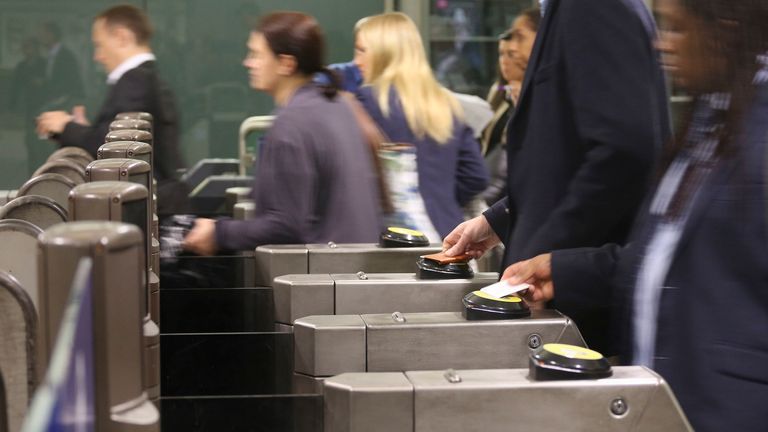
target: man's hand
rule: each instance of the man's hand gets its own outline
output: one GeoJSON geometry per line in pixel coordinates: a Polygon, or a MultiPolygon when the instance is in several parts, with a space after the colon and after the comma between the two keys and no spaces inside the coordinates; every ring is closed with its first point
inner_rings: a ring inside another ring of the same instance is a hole
{"type": "Polygon", "coordinates": [[[199,218],[196,219],[194,228],[188,233],[184,240],[183,248],[199,255],[213,255],[217,251],[217,247],[215,239],[215,220],[211,219],[199,218]]]}
{"type": "Polygon", "coordinates": [[[64,131],[63,130],[68,122],[73,121],[73,116],[65,111],[51,111],[40,114],[37,118],[37,125],[36,129],[39,136],[49,136],[52,134],[58,134],[64,131]]]}
{"type": "Polygon", "coordinates": [[[443,246],[446,256],[454,256],[464,254],[470,255],[474,258],[479,258],[488,250],[502,242],[493,230],[485,217],[481,215],[459,225],[444,239],[443,246]]]}
{"type": "Polygon", "coordinates": [[[526,300],[532,303],[541,303],[549,301],[554,298],[554,287],[552,279],[551,260],[551,253],[540,255],[528,260],[516,263],[508,267],[504,272],[501,279],[509,279],[509,283],[514,285],[524,283],[532,285],[523,295],[526,300]]]}

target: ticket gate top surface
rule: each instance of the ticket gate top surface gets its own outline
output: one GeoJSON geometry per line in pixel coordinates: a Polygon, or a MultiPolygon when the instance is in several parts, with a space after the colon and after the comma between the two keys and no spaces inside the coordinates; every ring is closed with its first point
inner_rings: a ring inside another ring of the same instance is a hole
{"type": "Polygon", "coordinates": [[[255,252],[256,274],[256,284],[262,286],[272,286],[273,279],[278,276],[291,274],[340,273],[356,273],[360,271],[371,273],[416,272],[417,268],[416,262],[420,256],[441,251],[441,245],[436,244],[425,247],[401,248],[383,248],[376,244],[337,244],[330,242],[326,244],[284,245],[266,245],[257,247],[255,252]]]}
{"type": "Polygon", "coordinates": [[[277,276],[273,283],[275,304],[275,321],[291,325],[297,319],[308,316],[317,315],[390,313],[395,311],[406,312],[441,312],[460,311],[462,307],[461,299],[465,294],[480,289],[497,281],[498,273],[478,273],[471,279],[419,279],[415,273],[376,273],[370,274],[361,272],[356,274],[305,274],[277,276]]]}
{"type": "Polygon", "coordinates": [[[468,321],[459,312],[405,313],[358,315],[312,316],[296,320],[294,327],[294,367],[296,372],[312,377],[325,377],[347,372],[377,372],[445,369],[510,368],[527,366],[529,353],[546,343],[555,342],[586,346],[577,326],[568,318],[554,310],[533,310],[530,317],[511,320],[468,321]]]}
{"type": "Polygon", "coordinates": [[[345,373],[325,380],[325,432],[430,431],[453,432],[473,430],[493,431],[525,430],[548,431],[691,431],[691,427],[666,382],[653,371],[639,366],[613,367],[613,377],[595,380],[534,381],[529,378],[528,369],[461,370],[451,373],[443,370],[378,373],[345,373]]]}

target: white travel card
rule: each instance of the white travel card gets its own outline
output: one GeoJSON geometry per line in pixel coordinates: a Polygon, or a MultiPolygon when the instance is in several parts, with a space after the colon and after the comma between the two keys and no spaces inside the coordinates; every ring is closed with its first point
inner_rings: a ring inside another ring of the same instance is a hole
{"type": "Polygon", "coordinates": [[[492,296],[497,298],[501,298],[522,291],[531,287],[529,284],[510,285],[507,280],[503,280],[483,288],[480,290],[492,296]]]}

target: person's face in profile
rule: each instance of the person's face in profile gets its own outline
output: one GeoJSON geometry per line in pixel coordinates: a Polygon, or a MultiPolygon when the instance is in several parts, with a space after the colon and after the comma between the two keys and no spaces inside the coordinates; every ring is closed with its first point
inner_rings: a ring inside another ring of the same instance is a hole
{"type": "Polygon", "coordinates": [[[369,49],[359,36],[357,36],[355,41],[354,56],[354,62],[360,71],[366,83],[370,82],[371,68],[371,54],[369,49]]]}
{"type": "Polygon", "coordinates": [[[499,60],[499,68],[502,79],[506,82],[517,81],[522,81],[524,71],[519,67],[514,57],[514,52],[511,48],[511,41],[507,40],[500,40],[498,48],[499,60]]]}
{"type": "Polygon", "coordinates": [[[262,33],[252,32],[247,43],[248,53],[246,57],[243,61],[243,66],[248,69],[249,77],[249,84],[253,89],[270,93],[277,87],[280,74],[280,60],[270,48],[262,33]]]}
{"type": "Polygon", "coordinates": [[[530,21],[524,16],[518,16],[513,23],[509,48],[512,51],[514,60],[518,67],[524,72],[528,64],[535,40],[536,34],[530,21]]]}
{"type": "Polygon", "coordinates": [[[121,38],[118,33],[107,27],[106,23],[104,19],[97,19],[92,26],[92,41],[94,49],[93,57],[96,62],[102,65],[107,73],[112,72],[123,60],[120,54],[121,38]]]}
{"type": "Polygon", "coordinates": [[[704,19],[685,9],[679,0],[661,0],[656,3],[656,13],[659,19],[661,29],[656,45],[662,56],[662,64],[676,84],[691,91],[710,91],[720,78],[724,78],[725,62],[716,50],[717,44],[715,33],[704,19]]]}

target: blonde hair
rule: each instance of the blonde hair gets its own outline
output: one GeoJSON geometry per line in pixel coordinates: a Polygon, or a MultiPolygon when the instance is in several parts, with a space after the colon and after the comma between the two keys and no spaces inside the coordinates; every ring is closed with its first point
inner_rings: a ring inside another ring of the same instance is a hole
{"type": "Polygon", "coordinates": [[[392,86],[396,89],[408,124],[412,132],[420,139],[427,135],[439,143],[446,143],[453,134],[453,126],[454,118],[463,118],[463,112],[456,98],[437,82],[427,61],[421,37],[416,26],[408,16],[402,13],[388,13],[369,17],[357,26],[357,36],[370,53],[369,75],[367,84],[372,85],[376,92],[379,105],[385,117],[389,116],[389,91],[392,86]]]}

